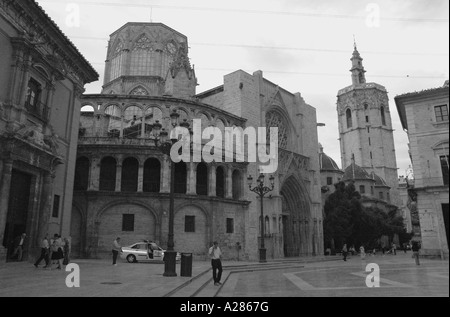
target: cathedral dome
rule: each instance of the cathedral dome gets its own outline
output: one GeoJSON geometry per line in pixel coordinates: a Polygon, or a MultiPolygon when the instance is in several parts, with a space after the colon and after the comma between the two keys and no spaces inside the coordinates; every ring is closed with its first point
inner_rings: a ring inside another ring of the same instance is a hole
{"type": "Polygon", "coordinates": [[[333,159],[323,152],[323,148],[322,145],[319,144],[320,149],[319,156],[319,162],[321,171],[340,172],[342,172],[342,170],[341,170],[333,159]]]}

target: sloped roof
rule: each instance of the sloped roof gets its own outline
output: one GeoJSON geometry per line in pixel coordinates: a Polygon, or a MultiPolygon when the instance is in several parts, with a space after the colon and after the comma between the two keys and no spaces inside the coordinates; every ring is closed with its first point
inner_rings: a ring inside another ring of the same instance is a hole
{"type": "Polygon", "coordinates": [[[390,186],[388,186],[385,180],[373,172],[371,174],[372,177],[375,181],[375,186],[380,187],[386,187],[390,188],[390,186]]]}
{"type": "Polygon", "coordinates": [[[343,178],[344,181],[351,180],[367,180],[374,181],[374,180],[368,172],[364,169],[353,162],[351,165],[346,168],[344,173],[343,178]]]}

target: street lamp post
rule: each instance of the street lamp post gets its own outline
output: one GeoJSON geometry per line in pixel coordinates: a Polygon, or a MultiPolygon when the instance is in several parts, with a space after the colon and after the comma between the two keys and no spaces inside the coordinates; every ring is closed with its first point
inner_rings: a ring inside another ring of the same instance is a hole
{"type": "Polygon", "coordinates": [[[261,211],[261,243],[259,251],[260,258],[259,263],[266,263],[266,252],[264,238],[265,233],[264,232],[264,215],[263,206],[264,196],[268,193],[274,190],[275,179],[273,175],[270,178],[271,188],[264,186],[265,175],[261,173],[257,181],[258,183],[256,187],[252,188],[253,179],[250,174],[248,178],[248,183],[250,191],[255,192],[260,197],[261,211]]]}
{"type": "MultiPolygon", "coordinates": [[[[165,270],[163,276],[168,277],[173,277],[177,276],[176,271],[176,256],[177,252],[174,251],[174,202],[175,180],[175,164],[170,157],[171,148],[178,140],[176,138],[169,140],[169,136],[165,129],[162,129],[162,125],[157,121],[153,126],[155,137],[155,144],[156,148],[169,157],[171,163],[170,166],[171,171],[170,184],[170,188],[169,221],[169,227],[167,249],[164,254],[165,270]]],[[[171,115],[170,114],[172,128],[175,128],[178,124],[179,115],[175,109],[171,115]]]]}

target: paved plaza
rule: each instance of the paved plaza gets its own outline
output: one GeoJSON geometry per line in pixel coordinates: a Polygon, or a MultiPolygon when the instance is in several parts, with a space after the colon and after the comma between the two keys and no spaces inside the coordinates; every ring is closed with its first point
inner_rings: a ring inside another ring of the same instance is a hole
{"type": "MultiPolygon", "coordinates": [[[[70,288],[66,287],[66,279],[70,272],[55,270],[35,269],[32,264],[26,262],[18,263],[9,263],[0,267],[0,297],[102,297],[106,296],[121,297],[277,297],[347,297],[386,296],[391,297],[414,296],[430,296],[449,297],[449,261],[422,259],[420,267],[415,265],[410,253],[394,255],[369,257],[363,262],[357,255],[345,262],[335,257],[280,260],[262,264],[251,262],[224,262],[223,286],[218,287],[213,285],[209,261],[194,261],[192,277],[163,277],[164,265],[160,263],[121,263],[117,266],[112,266],[108,260],[74,260],[80,266],[80,288],[70,288]],[[380,268],[380,288],[370,288],[366,287],[366,266],[370,263],[376,263],[380,268]]],[[[180,264],[177,264],[177,273],[180,274],[180,264]]]]}

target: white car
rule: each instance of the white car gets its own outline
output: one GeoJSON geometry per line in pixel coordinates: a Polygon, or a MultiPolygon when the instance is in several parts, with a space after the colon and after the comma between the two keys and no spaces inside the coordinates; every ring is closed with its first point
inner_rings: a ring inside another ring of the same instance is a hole
{"type": "MultiPolygon", "coordinates": [[[[150,241],[142,241],[144,242],[139,242],[127,247],[122,247],[122,252],[120,253],[120,257],[130,263],[134,263],[144,261],[163,261],[164,255],[165,250],[164,250],[155,243],[150,241]]],[[[177,261],[181,259],[181,254],[177,253],[176,259],[177,261]]]]}

